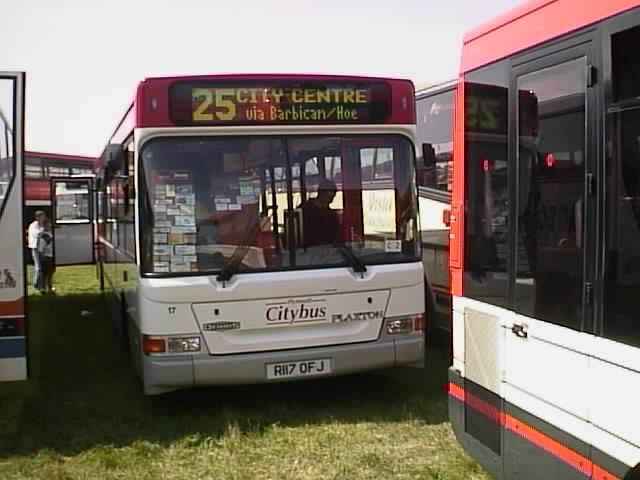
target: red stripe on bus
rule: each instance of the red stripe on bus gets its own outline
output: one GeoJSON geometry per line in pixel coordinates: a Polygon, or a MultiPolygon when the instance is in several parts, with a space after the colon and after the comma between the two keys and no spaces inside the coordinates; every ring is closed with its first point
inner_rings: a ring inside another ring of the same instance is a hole
{"type": "Polygon", "coordinates": [[[448,385],[448,394],[463,402],[465,398],[464,393],[465,395],[464,389],[460,386],[454,383],[450,382],[448,385]]]}
{"type": "Polygon", "coordinates": [[[491,420],[498,421],[505,428],[511,431],[572,467],[576,470],[595,480],[621,480],[620,478],[594,463],[588,458],[579,453],[513,416],[501,411],[478,397],[465,391],[463,387],[449,382],[449,395],[461,401],[491,420]]]}
{"type": "Polygon", "coordinates": [[[461,387],[453,383],[449,383],[449,393],[459,400],[465,403],[485,416],[496,423],[502,424],[502,414],[501,410],[472,394],[466,391],[461,387]]]}
{"type": "Polygon", "coordinates": [[[24,315],[24,298],[19,299],[14,301],[0,301],[0,316],[17,316],[24,315]]]}
{"type": "Polygon", "coordinates": [[[592,463],[590,459],[569,448],[545,434],[528,425],[509,414],[505,414],[505,428],[510,430],[531,443],[551,454],[585,475],[590,476],[592,471],[592,463]]]}
{"type": "Polygon", "coordinates": [[[609,472],[601,467],[593,463],[593,472],[591,476],[592,480],[619,480],[619,477],[613,475],[609,472]]]}
{"type": "Polygon", "coordinates": [[[500,409],[494,406],[470,393],[466,392],[464,397],[466,397],[465,402],[466,403],[475,410],[479,411],[483,415],[494,422],[501,425],[505,422],[502,417],[503,413],[500,409]]]}

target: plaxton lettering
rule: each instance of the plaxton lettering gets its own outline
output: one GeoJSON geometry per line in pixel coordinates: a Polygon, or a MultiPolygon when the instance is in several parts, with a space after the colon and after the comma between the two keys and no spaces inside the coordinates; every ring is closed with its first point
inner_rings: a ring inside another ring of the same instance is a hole
{"type": "Polygon", "coordinates": [[[384,311],[374,311],[372,312],[358,312],[343,314],[336,314],[332,315],[332,323],[338,323],[354,321],[374,320],[384,317],[384,311]]]}

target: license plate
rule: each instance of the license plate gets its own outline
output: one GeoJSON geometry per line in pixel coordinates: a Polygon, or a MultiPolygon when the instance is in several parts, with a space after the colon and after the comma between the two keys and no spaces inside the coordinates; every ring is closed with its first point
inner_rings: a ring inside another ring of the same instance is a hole
{"type": "Polygon", "coordinates": [[[323,375],[331,373],[331,359],[327,358],[322,359],[318,359],[290,362],[285,362],[269,364],[266,365],[267,373],[267,379],[275,379],[290,378],[312,376],[323,375]]]}

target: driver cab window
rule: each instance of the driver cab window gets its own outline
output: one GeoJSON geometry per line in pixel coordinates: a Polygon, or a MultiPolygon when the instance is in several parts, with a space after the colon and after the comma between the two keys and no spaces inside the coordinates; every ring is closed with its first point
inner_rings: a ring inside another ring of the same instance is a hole
{"type": "Polygon", "coordinates": [[[324,136],[210,138],[206,137],[156,139],[147,143],[141,152],[141,186],[146,197],[141,202],[143,231],[141,235],[144,268],[149,273],[243,272],[277,269],[342,266],[354,260],[352,256],[345,257],[344,247],[355,249],[373,263],[415,260],[417,249],[414,236],[416,210],[401,205],[415,206],[413,149],[409,140],[399,136],[375,136],[374,141],[367,141],[365,136],[324,136]],[[377,186],[376,181],[363,181],[361,173],[363,153],[373,149],[381,151],[379,165],[394,162],[391,168],[384,166],[382,175],[390,171],[396,177],[377,186]]]}

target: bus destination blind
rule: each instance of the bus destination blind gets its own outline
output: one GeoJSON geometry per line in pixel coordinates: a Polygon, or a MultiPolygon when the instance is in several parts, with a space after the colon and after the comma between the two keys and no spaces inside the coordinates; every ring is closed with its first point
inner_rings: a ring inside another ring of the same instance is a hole
{"type": "Polygon", "coordinates": [[[292,85],[262,84],[232,85],[228,83],[213,82],[187,83],[182,82],[172,85],[170,92],[170,107],[172,119],[177,125],[239,125],[262,124],[331,124],[354,123],[385,123],[389,115],[390,107],[390,94],[388,86],[384,83],[318,84],[309,85],[301,84],[292,85]]]}

